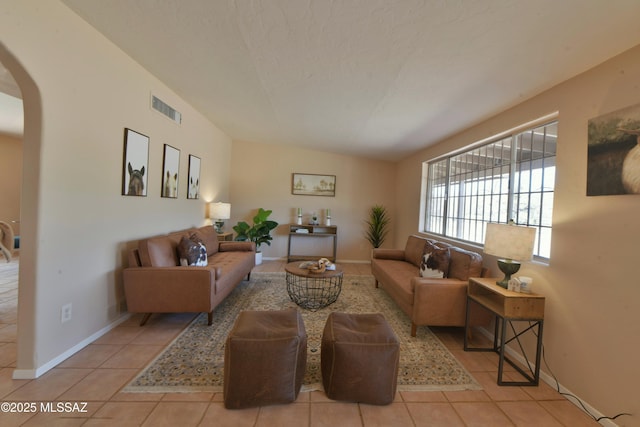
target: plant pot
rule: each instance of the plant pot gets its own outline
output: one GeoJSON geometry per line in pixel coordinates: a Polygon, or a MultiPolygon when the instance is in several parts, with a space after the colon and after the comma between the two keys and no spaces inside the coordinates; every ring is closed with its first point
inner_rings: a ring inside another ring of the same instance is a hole
{"type": "Polygon", "coordinates": [[[263,257],[262,256],[262,252],[256,252],[255,255],[255,264],[258,265],[262,264],[263,257]]]}

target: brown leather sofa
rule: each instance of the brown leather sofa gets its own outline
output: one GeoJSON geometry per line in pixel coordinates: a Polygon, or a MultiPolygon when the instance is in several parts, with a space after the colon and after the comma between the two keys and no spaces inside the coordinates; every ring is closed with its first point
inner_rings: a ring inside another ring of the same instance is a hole
{"type": "MultiPolygon", "coordinates": [[[[411,335],[416,336],[417,326],[427,325],[432,326],[465,326],[468,281],[470,277],[482,277],[486,271],[482,265],[482,258],[480,254],[455,247],[443,242],[439,242],[416,235],[410,235],[404,249],[374,249],[372,257],[372,272],[376,280],[376,287],[380,285],[410,318],[412,323],[411,335]],[[437,248],[448,248],[450,258],[448,270],[443,278],[428,278],[420,276],[420,267],[425,249],[429,244],[437,248]]],[[[488,324],[490,317],[487,312],[472,306],[472,325],[488,324]]]]}
{"type": "Polygon", "coordinates": [[[123,270],[124,288],[128,311],[134,313],[145,313],[140,325],[144,325],[152,313],[208,312],[208,324],[212,325],[212,315],[215,308],[245,277],[250,278],[250,273],[255,264],[255,242],[218,241],[217,234],[211,225],[179,231],[138,241],[138,247],[129,252],[129,267],[123,270]],[[204,244],[207,254],[207,266],[181,266],[177,247],[184,236],[194,238],[204,244]]]}

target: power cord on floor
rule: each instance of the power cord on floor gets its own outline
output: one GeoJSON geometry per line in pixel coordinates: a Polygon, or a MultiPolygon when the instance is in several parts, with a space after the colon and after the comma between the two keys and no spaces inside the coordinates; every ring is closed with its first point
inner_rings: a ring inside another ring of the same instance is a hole
{"type": "MultiPolygon", "coordinates": [[[[575,400],[586,413],[597,422],[599,422],[602,420],[614,420],[622,416],[632,416],[632,414],[624,412],[618,414],[614,416],[605,416],[597,417],[590,412],[581,399],[571,393],[561,392],[559,382],[546,360],[545,353],[545,348],[543,343],[542,346],[542,357],[544,364],[552,378],[553,378],[556,384],[556,388],[557,392],[561,395],[575,400]]],[[[536,332],[532,330],[535,335],[537,336],[536,332]]]]}

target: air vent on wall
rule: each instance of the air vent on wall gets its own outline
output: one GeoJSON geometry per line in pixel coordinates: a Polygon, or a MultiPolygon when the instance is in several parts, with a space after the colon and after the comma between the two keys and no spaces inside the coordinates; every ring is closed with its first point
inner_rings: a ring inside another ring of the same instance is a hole
{"type": "Polygon", "coordinates": [[[177,111],[173,108],[155,96],[152,95],[152,108],[161,113],[175,122],[181,125],[181,113],[177,111]]]}

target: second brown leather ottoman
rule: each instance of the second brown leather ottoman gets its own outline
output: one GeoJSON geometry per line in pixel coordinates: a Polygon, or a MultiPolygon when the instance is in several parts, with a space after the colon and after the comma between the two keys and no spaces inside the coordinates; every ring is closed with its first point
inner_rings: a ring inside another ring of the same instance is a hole
{"type": "Polygon", "coordinates": [[[307,337],[302,318],[296,309],[277,311],[241,311],[226,340],[224,368],[224,404],[227,409],[236,409],[294,402],[300,391],[306,368],[307,337]]]}
{"type": "Polygon", "coordinates": [[[328,317],[323,333],[321,347],[321,365],[323,384],[327,397],[336,400],[382,405],[391,403],[394,399],[396,391],[400,348],[398,339],[382,314],[352,314],[333,312],[328,317]]]}

